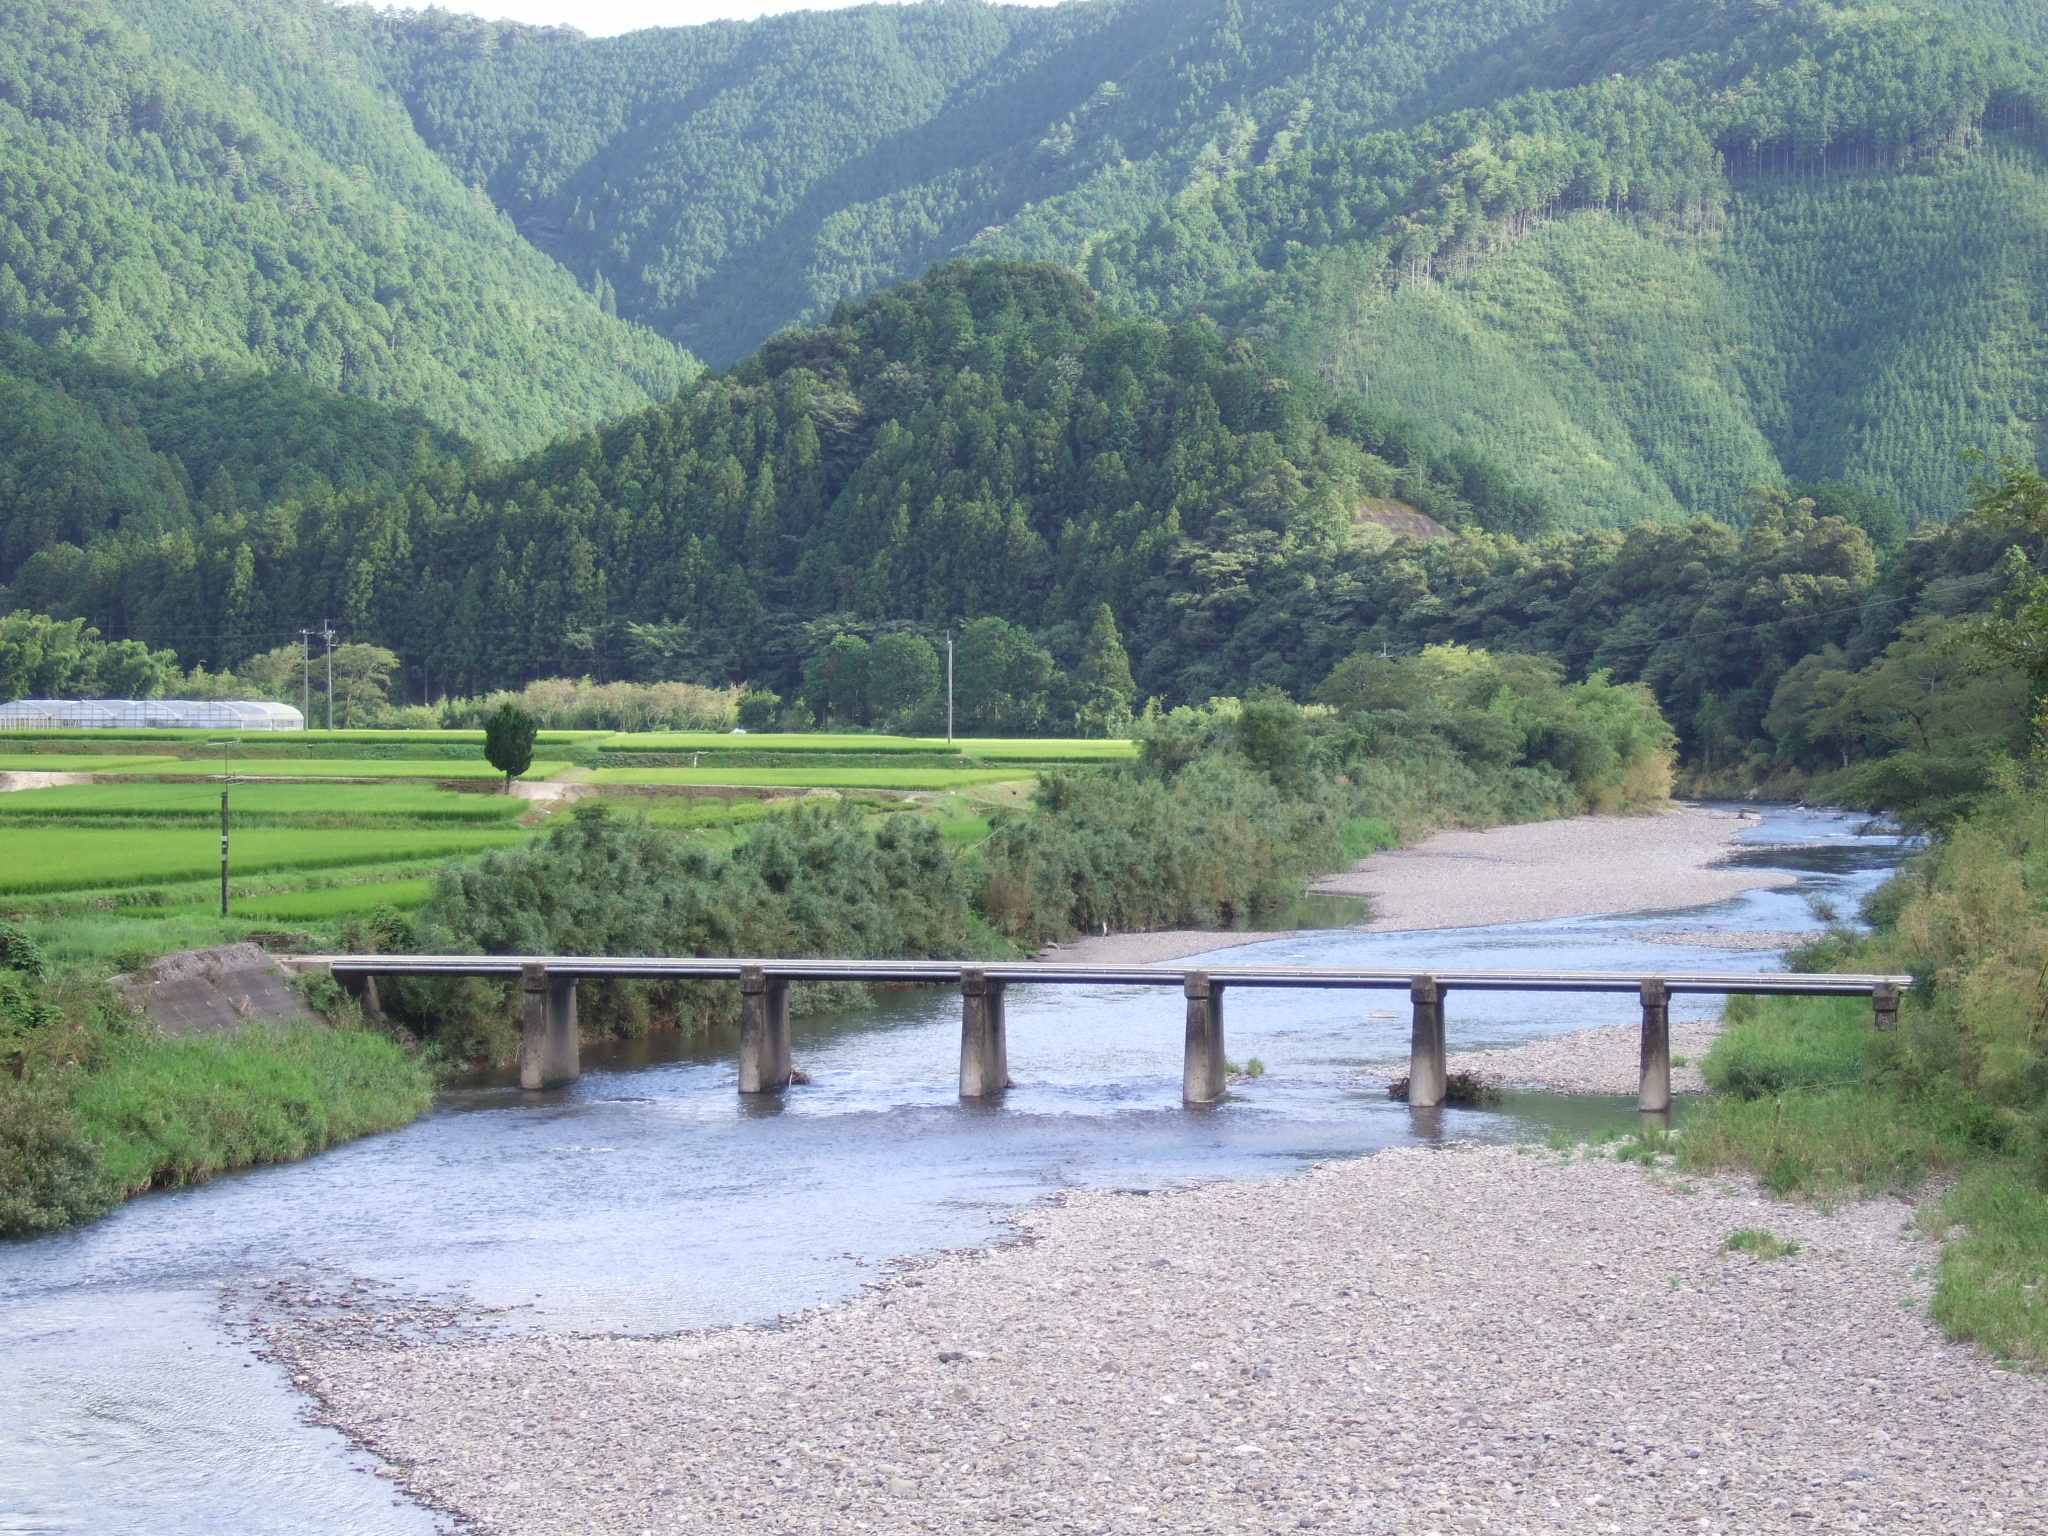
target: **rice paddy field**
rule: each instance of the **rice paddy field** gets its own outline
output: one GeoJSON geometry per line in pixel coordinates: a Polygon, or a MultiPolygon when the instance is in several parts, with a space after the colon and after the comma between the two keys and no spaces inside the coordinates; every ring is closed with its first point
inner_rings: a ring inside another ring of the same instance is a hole
{"type": "Polygon", "coordinates": [[[816,788],[922,791],[952,790],[1016,780],[1026,776],[1015,768],[971,769],[912,766],[897,768],[850,765],[846,766],[784,768],[707,766],[699,768],[602,768],[590,773],[589,782],[600,784],[702,786],[811,789],[816,788]]]}
{"type": "Polygon", "coordinates": [[[708,732],[659,732],[655,733],[618,733],[589,744],[602,753],[782,753],[812,755],[867,755],[942,756],[968,762],[1096,763],[1129,759],[1136,755],[1135,743],[1123,740],[1095,739],[961,738],[951,742],[941,738],[917,738],[870,734],[823,733],[742,735],[708,732]]]}
{"type": "MultiPolygon", "coordinates": [[[[376,910],[411,911],[429,898],[438,868],[537,835],[567,808],[565,798],[500,795],[477,732],[306,732],[247,736],[232,751],[230,917],[219,917],[220,738],[200,733],[11,733],[0,745],[0,918],[24,922],[58,964],[127,968],[169,951],[282,930],[311,947],[331,947],[376,910]],[[27,772],[90,776],[54,787],[14,788],[5,776],[27,772]]],[[[994,807],[1026,800],[1040,771],[1085,768],[1135,755],[1126,741],[930,740],[865,735],[543,732],[525,783],[555,782],[718,848],[742,841],[760,821],[809,796],[843,795],[875,813],[932,815],[957,847],[986,837],[994,807]]]]}

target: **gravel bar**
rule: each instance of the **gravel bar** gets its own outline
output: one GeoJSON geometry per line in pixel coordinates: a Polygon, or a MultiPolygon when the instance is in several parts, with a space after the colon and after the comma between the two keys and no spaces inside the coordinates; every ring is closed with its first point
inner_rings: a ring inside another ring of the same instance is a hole
{"type": "MultiPolygon", "coordinates": [[[[1634,816],[1587,816],[1436,834],[1410,847],[1374,854],[1349,870],[1316,879],[1311,890],[1365,898],[1371,911],[1368,931],[1456,928],[1621,912],[1668,911],[1706,905],[1755,889],[1794,885],[1798,877],[1787,872],[1723,866],[1754,814],[1681,803],[1664,812],[1634,816]]],[[[1091,936],[1048,948],[1044,957],[1082,963],[1151,964],[1273,939],[1272,932],[1176,930],[1091,936]]],[[[1778,936],[1756,935],[1744,947],[1779,948],[1778,936]]]]}
{"type": "MultiPolygon", "coordinates": [[[[1447,1071],[1471,1073],[1492,1086],[1587,1094],[1636,1094],[1640,1085],[1640,1022],[1581,1030],[1512,1047],[1447,1053],[1447,1071]]],[[[1671,1084],[1673,1093],[1702,1093],[1708,1088],[1697,1065],[1724,1027],[1719,1020],[1677,1023],[1670,1026],[1671,1084]]],[[[1382,1075],[1406,1076],[1410,1064],[1406,1057],[1383,1064],[1382,1075]]]]}
{"type": "Polygon", "coordinates": [[[1795,874],[1721,866],[1751,815],[1689,804],[1655,814],[1628,817],[1588,816],[1437,834],[1411,847],[1375,854],[1347,872],[1314,881],[1316,891],[1365,897],[1373,907],[1372,931],[1448,928],[1588,915],[1700,907],[1755,889],[1796,884],[1795,874]]]}
{"type": "Polygon", "coordinates": [[[1459,1147],[1391,1151],[1271,1183],[1211,1185],[1153,1194],[1078,1192],[1019,1218],[1020,1243],[942,1258],[781,1327],[656,1338],[422,1335],[348,1316],[280,1324],[271,1345],[336,1424],[387,1460],[399,1484],[492,1536],[993,1531],[1255,1533],[1320,1529],[1382,1536],[1832,1532],[1981,1533],[2048,1531],[2040,1452],[2048,1386],[1943,1341],[1924,1314],[1933,1243],[1912,1233],[1910,1207],[1886,1200],[1821,1211],[1764,1200],[1746,1183],[1693,1187],[1630,1163],[1547,1150],[1459,1147]],[[1730,1233],[1762,1227],[1801,1246],[1775,1262],[1722,1251],[1730,1233]]]}

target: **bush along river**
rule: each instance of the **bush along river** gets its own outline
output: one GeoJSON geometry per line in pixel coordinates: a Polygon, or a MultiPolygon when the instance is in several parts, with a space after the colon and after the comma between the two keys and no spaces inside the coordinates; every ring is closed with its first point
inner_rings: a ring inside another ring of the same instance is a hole
{"type": "MultiPolygon", "coordinates": [[[[1400,994],[1244,991],[1230,998],[1229,1054],[1264,1066],[1212,1111],[1180,1108],[1182,1000],[1171,988],[1014,987],[1008,1003],[1012,1089],[999,1106],[963,1105],[955,1095],[960,1005],[951,988],[897,994],[852,1012],[797,1021],[794,1054],[812,1082],[765,1106],[738,1100],[733,1040],[656,1038],[585,1051],[585,1076],[563,1091],[526,1095],[499,1078],[457,1086],[419,1123],[294,1164],[261,1168],[138,1200],[84,1228],[0,1247],[0,1532],[418,1533],[445,1528],[442,1519],[400,1497],[338,1433],[306,1421],[307,1401],[249,1341],[249,1319],[303,1291],[340,1299],[400,1297],[492,1310],[490,1326],[634,1334],[760,1322],[851,1294],[893,1260],[991,1241],[1005,1216],[1063,1186],[1150,1187],[1201,1180],[1277,1178],[1316,1161],[1442,1138],[1521,1142],[1635,1123],[1631,1099],[1514,1092],[1493,1107],[1414,1114],[1385,1094],[1407,1051],[1408,1015],[1400,994]]],[[[1848,916],[1908,850],[1847,814],[1773,809],[1744,829],[1738,861],[1797,875],[1797,883],[1693,909],[1434,931],[1295,931],[1228,950],[1228,963],[1638,970],[1774,970],[1781,959],[1750,936],[1816,932],[1828,906],[1848,916]]],[[[1630,998],[1453,993],[1447,1023],[1453,1051],[1510,1046],[1634,1017],[1630,998]]],[[[1676,998],[1673,1023],[1712,1018],[1719,999],[1676,998]]]]}

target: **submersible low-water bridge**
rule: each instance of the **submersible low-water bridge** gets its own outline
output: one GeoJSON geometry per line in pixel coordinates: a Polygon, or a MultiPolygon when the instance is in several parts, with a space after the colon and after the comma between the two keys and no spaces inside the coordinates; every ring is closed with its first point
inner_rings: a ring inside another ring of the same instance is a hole
{"type": "Polygon", "coordinates": [[[792,1082],[788,990],[793,981],[958,985],[963,993],[959,1091],[964,1099],[991,1099],[1009,1087],[1005,992],[1012,985],[1178,986],[1186,1000],[1183,1100],[1189,1108],[1212,1104],[1226,1093],[1223,999],[1230,988],[1267,988],[1408,991],[1413,1010],[1408,1103],[1417,1109],[1442,1105],[1447,1090],[1445,996],[1452,991],[1519,991],[1635,994],[1641,1009],[1640,1110],[1657,1113],[1670,1108],[1669,999],[1678,994],[1869,997],[1879,1030],[1894,1028],[1908,976],[1859,974],[1626,973],[1585,971],[1443,970],[1427,972],[1294,966],[1140,966],[932,960],[756,959],[571,956],[346,955],[292,957],[293,969],[328,972],[375,1015],[378,977],[478,977],[520,981],[524,1002],[519,1074],[521,1088],[539,1089],[571,1080],[580,1072],[576,998],[582,980],[738,981],[742,995],[739,1091],[746,1095],[777,1093],[792,1082]]]}

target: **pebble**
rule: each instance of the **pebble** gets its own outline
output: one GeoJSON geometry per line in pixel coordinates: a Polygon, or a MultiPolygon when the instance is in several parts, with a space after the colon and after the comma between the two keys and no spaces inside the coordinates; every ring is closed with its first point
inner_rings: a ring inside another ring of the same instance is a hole
{"type": "Polygon", "coordinates": [[[360,1310],[297,1306],[271,1312],[271,1349],[308,1381],[327,1420],[396,1469],[413,1495],[492,1536],[654,1533],[1273,1532],[1559,1536],[1614,1530],[1637,1536],[1771,1536],[1794,1531],[1968,1534],[2048,1530],[2038,1451],[2048,1420],[2048,1386],[1944,1340],[1925,1315],[1934,1249],[1899,1200],[1816,1209],[1773,1202],[1743,1181],[1694,1182],[1604,1156],[1467,1146],[1394,1150],[1276,1181],[1132,1194],[1081,1191],[1019,1217],[1015,1243],[941,1258],[782,1326],[652,1338],[571,1336],[454,1326],[412,1304],[409,1324],[378,1330],[360,1310]],[[1801,1246],[1775,1262],[1723,1250],[1731,1231],[1762,1226],[1801,1246]]]}
{"type": "MultiPolygon", "coordinates": [[[[1634,1023],[1574,1031],[1513,1047],[1446,1053],[1447,1071],[1469,1073],[1493,1087],[1587,1094],[1636,1094],[1640,1085],[1640,1023],[1634,1023]]],[[[1701,1093],[1708,1088],[1698,1064],[1724,1027],[1719,1019],[1670,1025],[1671,1081],[1673,1093],[1701,1093]]],[[[1381,1065],[1376,1076],[1406,1076],[1409,1062],[1404,1058],[1381,1065]]]]}

